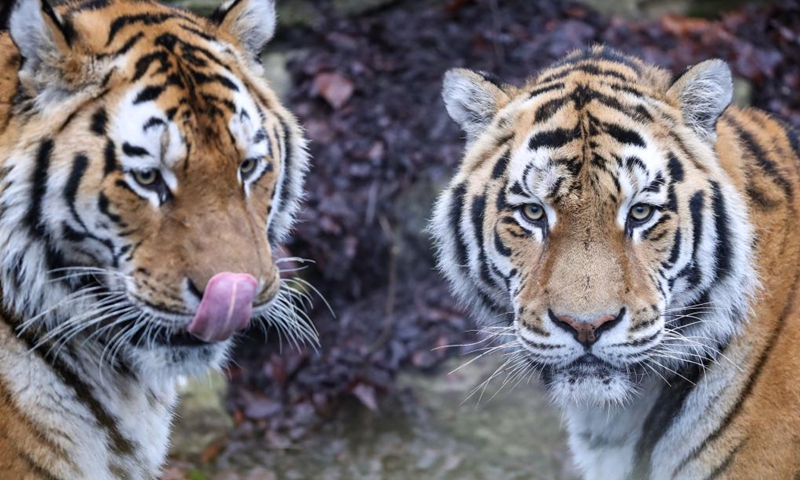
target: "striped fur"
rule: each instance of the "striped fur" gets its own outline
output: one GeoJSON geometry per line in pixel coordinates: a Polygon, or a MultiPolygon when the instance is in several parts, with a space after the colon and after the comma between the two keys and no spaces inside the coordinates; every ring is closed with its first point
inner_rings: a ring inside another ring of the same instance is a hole
{"type": "Polygon", "coordinates": [[[795,302],[800,263],[800,229],[797,222],[800,142],[792,131],[762,111],[729,107],[732,87],[728,67],[718,59],[701,63],[674,78],[667,72],[607,48],[595,47],[570,54],[520,87],[496,84],[479,73],[456,69],[445,76],[444,97],[448,111],[467,134],[468,148],[459,170],[438,201],[431,225],[441,268],[456,295],[468,304],[490,333],[504,341],[511,381],[538,373],[556,403],[564,409],[574,458],[587,479],[792,479],[800,475],[800,446],[795,439],[800,427],[800,307],[795,302]],[[580,326],[604,319],[587,342],[563,318],[580,326]]]}
{"type": "Polygon", "coordinates": [[[177,376],[200,373],[223,362],[231,342],[204,343],[185,333],[210,278],[220,272],[249,273],[259,281],[253,317],[278,322],[291,337],[312,339],[314,333],[296,315],[271,252],[287,235],[299,205],[308,161],[301,129],[263,79],[258,54],[275,29],[273,0],[229,0],[209,20],[147,0],[76,0],[54,9],[40,0],[17,0],[9,20],[9,32],[0,34],[0,288],[0,478],[73,479],[156,479],[167,450],[177,376]]]}

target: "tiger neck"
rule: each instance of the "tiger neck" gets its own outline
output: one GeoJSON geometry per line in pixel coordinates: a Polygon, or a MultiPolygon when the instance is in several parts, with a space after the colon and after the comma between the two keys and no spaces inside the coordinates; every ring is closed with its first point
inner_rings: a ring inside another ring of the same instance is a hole
{"type": "Polygon", "coordinates": [[[576,463],[583,472],[587,480],[619,480],[628,478],[635,467],[643,428],[647,419],[662,391],[662,386],[650,378],[642,388],[641,395],[623,406],[602,407],[579,405],[569,405],[565,409],[570,448],[576,463]]]}
{"type": "Polygon", "coordinates": [[[37,452],[60,478],[84,478],[109,479],[120,478],[143,479],[157,478],[168,448],[169,430],[177,397],[174,385],[155,385],[142,382],[132,373],[101,369],[95,348],[75,342],[64,346],[54,353],[44,348],[33,348],[35,339],[17,336],[11,322],[4,318],[0,323],[0,387],[1,393],[12,399],[17,413],[26,417],[19,421],[31,426],[28,435],[47,439],[43,452],[37,452]]]}

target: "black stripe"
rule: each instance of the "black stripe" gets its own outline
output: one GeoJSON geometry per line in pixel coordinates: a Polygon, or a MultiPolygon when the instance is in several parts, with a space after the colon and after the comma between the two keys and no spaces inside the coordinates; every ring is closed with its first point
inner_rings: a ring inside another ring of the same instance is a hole
{"type": "Polygon", "coordinates": [[[793,188],[789,180],[784,177],[779,170],[776,164],[769,159],[767,154],[761,146],[756,141],[752,134],[744,129],[739,123],[731,118],[725,117],[734,129],[746,148],[755,159],[758,165],[765,174],[774,180],[774,181],[783,191],[786,198],[793,199],[793,188]]]}
{"type": "Polygon", "coordinates": [[[450,228],[456,245],[456,263],[463,271],[468,263],[467,249],[460,232],[461,219],[463,212],[466,194],[466,187],[463,183],[456,186],[453,190],[451,196],[451,201],[449,215],[450,228]]]}
{"type": "Polygon", "coordinates": [[[576,139],[581,133],[576,128],[570,129],[565,129],[561,128],[537,133],[532,136],[529,142],[529,149],[534,150],[540,148],[559,148],[576,139]]]}
{"type": "Polygon", "coordinates": [[[533,90],[529,94],[530,98],[552,91],[562,89],[565,85],[562,83],[554,83],[554,84],[543,86],[533,90]]]}
{"type": "Polygon", "coordinates": [[[41,9],[44,14],[48,16],[54,25],[58,28],[66,42],[68,47],[70,47],[76,35],[71,19],[67,18],[64,18],[60,21],[53,9],[47,1],[41,1],[41,9]]]}
{"type": "Polygon", "coordinates": [[[163,51],[157,51],[148,54],[140,58],[137,61],[135,65],[135,72],[130,82],[135,82],[142,78],[147,72],[152,64],[157,61],[161,64],[161,66],[158,72],[162,72],[169,68],[168,54],[163,51]]]}
{"type": "Polygon", "coordinates": [[[284,132],[285,156],[283,168],[284,170],[283,187],[281,191],[281,203],[280,208],[284,210],[289,200],[290,188],[294,180],[294,154],[291,137],[292,133],[289,126],[284,120],[283,118],[280,118],[280,123],[284,132]]]}
{"type": "Polygon", "coordinates": [[[64,188],[64,199],[67,204],[74,219],[83,226],[83,223],[78,214],[75,206],[75,202],[79,188],[81,180],[87,169],[89,161],[88,157],[84,154],[81,153],[76,156],[73,162],[73,166],[66,184],[64,188]]]}
{"type": "Polygon", "coordinates": [[[635,116],[635,112],[629,107],[624,106],[615,98],[604,94],[585,85],[578,85],[570,95],[570,97],[574,103],[576,109],[581,110],[591,101],[596,101],[607,107],[620,112],[629,116],[635,116]]]}
{"type": "MultiPolygon", "coordinates": [[[[144,36],[143,32],[140,32],[130,38],[119,48],[115,51],[107,56],[117,56],[123,55],[130,51],[144,36]]],[[[100,55],[100,57],[106,56],[107,55],[100,55]]]]}
{"type": "Polygon", "coordinates": [[[224,21],[226,15],[239,4],[240,0],[235,0],[228,8],[224,8],[224,6],[219,7],[210,15],[209,19],[213,22],[219,25],[224,21]]]}
{"type": "Polygon", "coordinates": [[[510,152],[507,152],[501,156],[499,160],[495,164],[492,173],[492,179],[496,179],[502,177],[506,172],[508,166],[509,160],[509,156],[510,152]]]}
{"type": "Polygon", "coordinates": [[[131,145],[127,142],[124,142],[122,148],[123,153],[128,156],[133,157],[151,156],[150,152],[146,149],[140,146],[131,145]]]}
{"type": "Polygon", "coordinates": [[[648,229],[641,233],[641,239],[646,240],[654,241],[657,239],[650,238],[650,234],[655,230],[661,225],[671,219],[671,215],[668,213],[663,213],[659,219],[650,227],[648,229]]]}
{"type": "Polygon", "coordinates": [[[106,144],[104,151],[104,176],[108,175],[117,169],[117,164],[116,149],[115,145],[113,141],[109,139],[106,144]]]}
{"type": "Polygon", "coordinates": [[[676,194],[674,184],[671,183],[668,188],[667,197],[667,202],[664,208],[668,211],[677,213],[678,209],[677,195],[676,194]]]}
{"type": "Polygon", "coordinates": [[[58,129],[59,134],[63,132],[72,122],[75,118],[80,112],[80,110],[75,110],[77,111],[73,111],[61,125],[58,129]]]}
{"type": "Polygon", "coordinates": [[[172,33],[165,33],[156,38],[154,42],[155,45],[164,47],[171,52],[179,54],[182,60],[186,61],[191,64],[197,66],[203,66],[208,65],[206,61],[196,56],[195,53],[200,53],[208,60],[216,64],[227,71],[231,71],[230,67],[223,62],[210,51],[202,47],[187,42],[172,33]],[[182,45],[182,52],[176,52],[176,45],[182,45]]]}
{"type": "Polygon", "coordinates": [[[504,244],[498,232],[495,230],[494,239],[495,248],[497,252],[506,257],[510,257],[512,253],[512,250],[504,244]]]}
{"type": "Polygon", "coordinates": [[[557,111],[563,107],[566,103],[568,99],[561,97],[547,101],[535,110],[534,121],[535,123],[544,122],[553,117],[557,111]]]}
{"type": "MultiPolygon", "coordinates": [[[[647,344],[652,342],[661,335],[661,331],[657,331],[649,336],[645,337],[626,343],[620,346],[627,347],[639,347],[647,344]]],[[[633,331],[633,329],[630,330],[633,331]]]]}
{"type": "Polygon", "coordinates": [[[166,87],[159,85],[152,85],[144,88],[137,96],[133,103],[136,104],[157,100],[162,93],[166,90],[166,87]]]}
{"type": "Polygon", "coordinates": [[[684,172],[682,164],[674,154],[670,152],[668,159],[668,171],[671,178],[673,182],[682,182],[684,179],[684,172]]]}
{"type": "Polygon", "coordinates": [[[489,262],[487,261],[483,238],[484,230],[484,226],[483,222],[486,208],[486,195],[482,194],[474,197],[471,205],[470,216],[476,241],[478,248],[478,262],[479,274],[483,282],[488,286],[492,286],[494,282],[489,271],[489,262]]]}
{"type": "Polygon", "coordinates": [[[627,82],[631,81],[631,79],[620,73],[615,71],[603,69],[591,64],[585,64],[579,65],[567,69],[561,72],[552,74],[541,80],[541,83],[544,83],[564,78],[576,72],[580,72],[587,73],[591,75],[606,76],[612,77],[627,82]]]}
{"type": "Polygon", "coordinates": [[[167,124],[161,119],[157,117],[152,117],[143,125],[143,130],[146,131],[151,128],[157,126],[163,126],[167,124]]]}
{"type": "Polygon", "coordinates": [[[627,67],[633,70],[637,74],[641,74],[641,69],[636,59],[627,56],[612,48],[604,47],[597,49],[591,47],[587,47],[578,52],[572,53],[565,58],[557,62],[554,67],[564,66],[578,63],[585,60],[603,60],[608,62],[617,63],[627,67]]]}
{"type": "Polygon", "coordinates": [[[633,156],[630,156],[625,159],[625,163],[628,170],[632,172],[635,166],[645,172],[649,172],[647,168],[643,161],[637,157],[633,156]]]}
{"type": "Polygon", "coordinates": [[[716,247],[714,254],[715,259],[714,263],[716,267],[715,280],[722,280],[726,278],[730,272],[733,256],[733,252],[731,246],[731,231],[730,220],[726,209],[725,200],[719,184],[715,181],[711,181],[712,191],[712,207],[715,218],[715,224],[717,236],[716,247]]]}
{"type": "Polygon", "coordinates": [[[700,282],[700,271],[698,259],[700,242],[703,234],[703,221],[704,195],[702,191],[698,191],[691,198],[689,204],[693,232],[692,245],[692,261],[677,275],[681,277],[685,276],[690,287],[697,286],[700,282]]]}
{"type": "Polygon", "coordinates": [[[116,18],[110,27],[106,44],[107,47],[112,43],[117,34],[126,26],[141,23],[147,26],[157,25],[163,23],[168,20],[174,18],[178,18],[178,15],[171,13],[162,13],[160,14],[148,14],[126,15],[116,18]]]}
{"type": "Polygon", "coordinates": [[[93,114],[91,121],[91,125],[90,127],[91,131],[97,135],[102,136],[106,134],[107,128],[108,117],[105,108],[101,107],[93,114]]]}
{"type": "Polygon", "coordinates": [[[239,91],[239,87],[228,78],[221,74],[207,75],[196,71],[192,71],[192,76],[195,81],[198,85],[202,85],[210,83],[218,83],[227,88],[233,91],[239,91]]]}
{"type": "Polygon", "coordinates": [[[665,184],[665,178],[660,170],[656,175],[654,179],[648,186],[643,189],[643,192],[649,192],[656,193],[660,191],[665,184]]]}
{"type": "Polygon", "coordinates": [[[202,38],[207,41],[212,42],[216,42],[218,39],[211,35],[196,28],[191,27],[184,25],[180,25],[180,28],[186,31],[194,34],[202,38]]]}
{"type": "Polygon", "coordinates": [[[706,368],[712,363],[713,359],[705,357],[700,365],[693,363],[688,366],[686,371],[680,376],[675,376],[669,384],[665,384],[661,393],[655,403],[643,425],[643,431],[636,447],[636,462],[633,473],[630,478],[639,479],[649,478],[652,466],[651,461],[652,451],[662,437],[680,416],[686,400],[703,376],[706,368]]]}
{"type": "Polygon", "coordinates": [[[642,138],[638,133],[615,124],[605,123],[604,128],[605,132],[607,133],[618,142],[622,144],[628,144],[641,147],[646,147],[646,144],[642,138]]]}
{"type": "MultiPolygon", "coordinates": [[[[38,462],[25,451],[18,452],[19,457],[25,462],[30,472],[36,475],[37,480],[61,480],[61,478],[56,476],[45,467],[38,462]]],[[[26,474],[25,478],[29,478],[26,474]]]]}
{"type": "Polygon", "coordinates": [[[76,4],[70,5],[67,10],[67,12],[72,13],[78,12],[86,10],[96,10],[104,8],[109,6],[109,0],[86,0],[76,4]]]}
{"type": "Polygon", "coordinates": [[[705,480],[714,480],[718,478],[728,470],[732,464],[736,456],[742,448],[747,442],[747,439],[742,441],[729,453],[721,464],[713,470],[705,480]]]}
{"type": "Polygon", "coordinates": [[[675,265],[680,255],[682,245],[681,244],[682,240],[680,227],[678,228],[675,233],[672,243],[672,247],[668,261],[668,269],[675,265]]]}
{"type": "Polygon", "coordinates": [[[35,165],[31,178],[31,195],[30,204],[25,221],[28,226],[36,237],[45,237],[45,230],[42,220],[43,199],[47,192],[48,171],[54,146],[53,140],[48,139],[42,142],[37,153],[35,165]]]}
{"type": "Polygon", "coordinates": [[[48,349],[40,348],[34,349],[44,361],[51,365],[55,374],[61,378],[62,382],[72,388],[78,400],[86,406],[95,418],[100,426],[107,431],[110,441],[109,447],[114,454],[128,456],[134,454],[139,447],[137,443],[123,436],[118,427],[119,420],[103,406],[101,402],[94,396],[92,387],[86,383],[66,364],[59,358],[55,358],[47,355],[48,349]]]}
{"type": "Polygon", "coordinates": [[[110,202],[108,198],[104,193],[105,192],[100,192],[98,196],[98,207],[101,213],[108,217],[113,223],[119,224],[122,220],[120,216],[111,212],[109,209],[110,205],[110,202]]]}

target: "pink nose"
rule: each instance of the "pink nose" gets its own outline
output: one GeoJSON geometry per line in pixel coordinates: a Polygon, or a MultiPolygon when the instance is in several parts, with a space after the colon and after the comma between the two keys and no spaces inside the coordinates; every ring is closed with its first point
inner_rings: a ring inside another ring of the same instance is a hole
{"type": "Polygon", "coordinates": [[[554,324],[572,334],[578,342],[588,347],[597,341],[602,333],[612,328],[620,322],[624,315],[625,310],[624,308],[616,315],[604,315],[591,322],[580,322],[568,316],[557,316],[550,309],[549,315],[554,324]]]}
{"type": "Polygon", "coordinates": [[[209,281],[204,291],[201,303],[194,317],[187,330],[191,334],[204,342],[219,342],[229,339],[237,332],[244,330],[249,324],[258,283],[252,275],[223,272],[213,276],[209,281]]]}

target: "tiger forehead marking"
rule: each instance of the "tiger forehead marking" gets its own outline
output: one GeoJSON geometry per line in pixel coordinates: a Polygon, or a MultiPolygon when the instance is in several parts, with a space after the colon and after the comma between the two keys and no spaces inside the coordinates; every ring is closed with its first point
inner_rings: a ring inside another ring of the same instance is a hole
{"type": "Polygon", "coordinates": [[[0,77],[0,284],[0,430],[0,478],[157,478],[166,454],[177,376],[202,372],[225,361],[232,337],[257,322],[279,321],[287,334],[297,340],[315,341],[314,329],[301,320],[272,253],[289,232],[300,202],[308,160],[301,128],[264,81],[258,55],[275,30],[275,6],[272,0],[231,0],[206,19],[148,0],[75,0],[53,9],[45,0],[15,0],[7,33],[0,33],[0,64],[10,67],[0,77]]]}
{"type": "Polygon", "coordinates": [[[572,53],[520,87],[500,84],[477,72],[454,70],[446,73],[443,94],[447,111],[466,133],[467,147],[463,162],[436,204],[431,229],[438,251],[439,266],[457,296],[467,303],[480,321],[540,375],[551,396],[565,410],[574,458],[587,479],[793,478],[800,469],[800,454],[786,446],[785,426],[800,427],[798,384],[800,325],[795,300],[800,258],[796,217],[800,144],[795,133],[764,113],[729,107],[732,91],[731,71],[719,60],[705,61],[676,76],[605,47],[595,47],[572,53]],[[768,466],[762,461],[764,451],[777,452],[768,466]]]}

